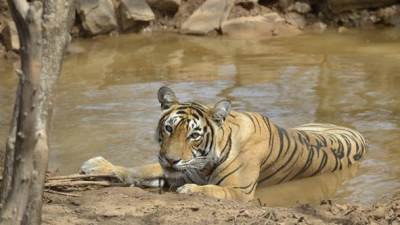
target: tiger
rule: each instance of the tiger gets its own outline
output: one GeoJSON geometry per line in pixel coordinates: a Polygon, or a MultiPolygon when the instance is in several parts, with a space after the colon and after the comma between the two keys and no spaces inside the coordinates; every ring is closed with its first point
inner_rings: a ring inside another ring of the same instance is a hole
{"type": "Polygon", "coordinates": [[[272,185],[325,173],[331,173],[359,163],[367,151],[366,140],[359,132],[352,129],[331,124],[313,123],[306,124],[293,128],[286,129],[273,123],[268,117],[256,112],[241,112],[232,110],[231,101],[227,99],[220,100],[213,106],[207,106],[197,102],[180,102],[170,87],[163,86],[158,91],[158,98],[162,112],[156,130],[156,139],[160,146],[157,163],[137,167],[129,168],[114,165],[100,156],[90,159],[83,163],[80,169],[83,174],[112,174],[119,178],[123,183],[144,187],[167,187],[179,193],[201,193],[215,198],[248,201],[253,199],[257,185],[272,185]]]}

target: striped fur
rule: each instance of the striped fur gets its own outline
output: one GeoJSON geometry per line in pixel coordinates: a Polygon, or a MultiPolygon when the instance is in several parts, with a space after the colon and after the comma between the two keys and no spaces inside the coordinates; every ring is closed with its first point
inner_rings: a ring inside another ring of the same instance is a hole
{"type": "Polygon", "coordinates": [[[270,185],[319,174],[340,170],[360,161],[366,151],[366,142],[360,133],[351,129],[329,124],[306,124],[295,128],[285,129],[276,125],[268,118],[258,113],[230,111],[230,103],[226,101],[213,107],[209,107],[195,102],[179,103],[171,90],[164,87],[165,96],[159,97],[163,110],[156,133],[160,145],[159,164],[145,173],[139,171],[144,169],[119,170],[122,177],[135,177],[144,180],[163,178],[169,186],[181,193],[201,192],[218,198],[248,200],[252,200],[257,185],[261,183],[270,185]]]}

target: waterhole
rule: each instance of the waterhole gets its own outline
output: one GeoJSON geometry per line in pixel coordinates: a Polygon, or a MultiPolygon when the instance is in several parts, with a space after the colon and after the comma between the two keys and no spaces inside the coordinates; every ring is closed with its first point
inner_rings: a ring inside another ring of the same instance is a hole
{"type": "MultiPolygon", "coordinates": [[[[365,136],[369,144],[368,154],[359,167],[333,174],[300,180],[272,187],[258,187],[257,196],[261,203],[271,205],[289,205],[298,202],[317,202],[325,198],[364,203],[376,200],[400,187],[400,65],[399,31],[389,31],[342,34],[328,33],[273,40],[237,40],[225,38],[211,38],[158,34],[136,35],[124,35],[117,37],[75,41],[66,57],[56,96],[51,138],[50,170],[59,169],[62,174],[76,172],[83,161],[100,155],[116,164],[127,166],[137,166],[156,161],[158,147],[154,137],[154,131],[161,111],[156,96],[157,89],[163,85],[169,85],[181,100],[195,100],[211,104],[222,98],[231,98],[234,110],[257,111],[267,116],[275,123],[284,127],[290,127],[311,122],[333,123],[357,129],[365,136]]],[[[13,65],[8,61],[0,60],[0,144],[4,145],[14,99],[15,81],[13,65]]]]}

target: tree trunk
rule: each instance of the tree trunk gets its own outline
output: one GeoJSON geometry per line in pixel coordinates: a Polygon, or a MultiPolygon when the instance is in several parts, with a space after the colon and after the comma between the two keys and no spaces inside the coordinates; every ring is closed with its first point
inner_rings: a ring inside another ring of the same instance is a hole
{"type": "Polygon", "coordinates": [[[30,1],[24,0],[8,0],[10,11],[17,26],[21,48],[20,52],[21,62],[21,70],[18,70],[19,80],[10,132],[6,147],[6,157],[0,201],[1,205],[0,214],[0,224],[41,224],[41,213],[43,188],[48,161],[48,130],[51,117],[51,97],[61,70],[63,55],[70,38],[68,31],[72,21],[74,11],[73,0],[57,0],[30,1]]]}

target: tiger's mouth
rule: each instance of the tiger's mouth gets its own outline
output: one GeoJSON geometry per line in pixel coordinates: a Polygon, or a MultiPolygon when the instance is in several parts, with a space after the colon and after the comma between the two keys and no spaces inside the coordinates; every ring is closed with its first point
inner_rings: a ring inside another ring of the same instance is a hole
{"type": "Polygon", "coordinates": [[[158,156],[159,162],[165,171],[172,173],[175,172],[183,172],[189,170],[201,170],[206,166],[208,161],[205,157],[201,157],[195,158],[188,160],[179,160],[179,162],[172,164],[165,159],[164,157],[158,156]]]}

